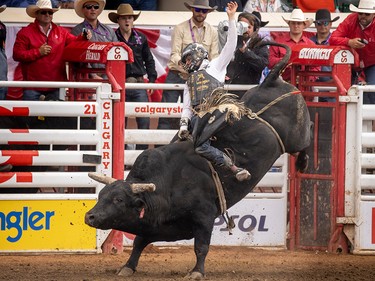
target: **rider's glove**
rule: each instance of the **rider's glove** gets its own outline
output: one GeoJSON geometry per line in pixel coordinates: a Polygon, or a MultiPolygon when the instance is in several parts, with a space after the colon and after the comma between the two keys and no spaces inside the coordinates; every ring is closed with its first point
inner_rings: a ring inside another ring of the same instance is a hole
{"type": "Polygon", "coordinates": [[[184,117],[180,119],[180,128],[178,134],[179,139],[181,140],[185,140],[187,139],[189,135],[188,126],[188,118],[184,117]]]}

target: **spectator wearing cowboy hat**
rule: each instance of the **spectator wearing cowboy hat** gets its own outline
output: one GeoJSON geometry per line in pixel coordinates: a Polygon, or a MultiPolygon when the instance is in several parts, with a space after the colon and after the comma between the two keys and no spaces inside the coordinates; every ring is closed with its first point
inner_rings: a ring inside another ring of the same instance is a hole
{"type": "MultiPolygon", "coordinates": [[[[315,35],[309,38],[317,45],[329,45],[329,39],[331,35],[330,30],[332,26],[332,22],[336,21],[341,17],[337,16],[332,21],[330,11],[327,9],[320,9],[316,11],[314,23],[317,31],[315,35]]],[[[336,98],[319,97],[319,101],[326,102],[334,102],[336,98]]],[[[320,76],[317,81],[322,82],[328,81],[332,79],[331,77],[327,76],[320,76]]],[[[322,66],[321,69],[322,71],[331,72],[332,68],[331,66],[322,66]]]]}
{"type": "MultiPolygon", "coordinates": [[[[17,34],[13,50],[13,59],[20,62],[24,81],[66,81],[67,79],[65,62],[62,57],[64,48],[73,41],[78,40],[85,40],[91,37],[91,33],[87,34],[85,39],[82,34],[78,37],[71,34],[64,28],[52,22],[53,14],[59,10],[56,8],[52,8],[51,0],[38,0],[35,5],[30,5],[26,8],[26,12],[31,18],[35,18],[34,22],[21,29],[17,34]]],[[[43,88],[26,88],[23,93],[23,100],[38,100],[43,94],[47,100],[59,100],[59,89],[43,88]]]]}
{"type": "MultiPolygon", "coordinates": [[[[0,81],[7,81],[7,74],[8,70],[7,63],[7,58],[5,52],[6,29],[6,26],[0,20],[0,81]]],[[[7,88],[5,87],[0,87],[0,100],[4,100],[6,96],[7,88]]],[[[0,5],[0,13],[1,13],[6,9],[6,5],[2,5],[1,7],[0,5]]]]}
{"type": "MultiPolygon", "coordinates": [[[[98,17],[102,12],[104,8],[106,1],[104,0],[75,0],[74,7],[76,13],[79,17],[84,18],[83,22],[75,26],[71,31],[72,34],[77,35],[85,31],[90,30],[92,34],[90,41],[97,42],[118,42],[117,37],[112,27],[106,25],[99,22],[98,17]]],[[[104,64],[90,64],[89,67],[96,68],[105,68],[104,64]]],[[[90,76],[95,79],[102,79],[106,77],[96,74],[92,73],[90,76]]]]}
{"type": "MultiPolygon", "coordinates": [[[[263,69],[269,64],[269,51],[267,45],[259,46],[264,40],[259,34],[260,28],[266,25],[268,22],[261,21],[261,16],[259,12],[254,11],[253,13],[243,12],[238,15],[238,22],[245,22],[248,26],[247,31],[238,37],[237,46],[234,56],[234,58],[227,67],[227,78],[226,83],[239,84],[245,84],[250,85],[259,83],[263,69]]],[[[232,91],[241,97],[246,91],[232,91]]]]}
{"type": "Polygon", "coordinates": [[[318,9],[315,15],[315,19],[314,23],[317,30],[316,35],[315,35],[310,38],[316,45],[329,45],[329,37],[330,39],[331,34],[330,30],[332,26],[332,22],[333,22],[337,21],[340,17],[338,16],[331,20],[331,14],[329,10],[327,9],[318,9]]]}
{"type": "MultiPolygon", "coordinates": [[[[119,26],[115,33],[119,41],[125,43],[133,50],[134,62],[130,64],[126,64],[126,81],[132,83],[143,83],[144,80],[143,76],[147,73],[147,75],[149,82],[154,83],[157,77],[157,73],[155,67],[155,62],[152,55],[145,35],[132,27],[134,27],[134,23],[138,18],[141,12],[134,13],[133,8],[128,4],[120,4],[116,12],[111,12],[107,15],[111,21],[118,24],[119,26]]],[[[142,89],[134,89],[132,90],[126,89],[126,102],[149,102],[146,90],[142,89]]],[[[149,129],[150,123],[150,118],[142,117],[137,117],[136,120],[138,129],[149,129]]],[[[148,148],[148,145],[137,145],[135,149],[143,150],[148,148]]]]}
{"type": "MultiPolygon", "coordinates": [[[[312,41],[303,34],[304,29],[309,27],[313,23],[313,19],[307,19],[301,9],[294,9],[290,15],[290,17],[286,17],[282,16],[283,20],[288,24],[290,30],[288,34],[282,33],[275,36],[274,41],[283,44],[287,45],[291,48],[296,45],[312,45],[315,43],[312,41]]],[[[268,68],[272,69],[286,54],[286,50],[283,48],[275,46],[270,46],[269,64],[268,68]]],[[[288,82],[290,82],[291,72],[290,68],[286,68],[282,75],[283,79],[288,82]]]]}
{"type": "MultiPolygon", "coordinates": [[[[339,45],[348,46],[356,50],[359,56],[360,62],[360,68],[364,71],[366,83],[369,85],[375,85],[375,26],[374,22],[375,14],[375,0],[360,0],[358,7],[350,4],[349,8],[353,13],[347,16],[344,21],[340,23],[336,30],[332,34],[329,40],[330,45],[339,45]]],[[[375,92],[371,93],[365,93],[363,97],[363,102],[366,104],[375,104],[375,92]]]]}
{"type": "MultiPolygon", "coordinates": [[[[164,83],[181,84],[185,84],[188,74],[180,64],[182,52],[189,43],[200,43],[208,52],[209,59],[211,60],[219,55],[218,34],[216,29],[205,21],[208,14],[217,9],[217,6],[210,7],[208,0],[194,0],[192,4],[184,2],[184,6],[192,12],[192,17],[188,20],[181,23],[175,26],[172,35],[172,40],[171,45],[172,47],[170,59],[168,63],[169,72],[164,83]]],[[[176,90],[164,90],[162,96],[161,102],[177,102],[179,97],[182,99],[182,91],[176,90]]],[[[174,118],[159,118],[158,129],[166,129],[179,128],[178,119],[174,118]]]]}

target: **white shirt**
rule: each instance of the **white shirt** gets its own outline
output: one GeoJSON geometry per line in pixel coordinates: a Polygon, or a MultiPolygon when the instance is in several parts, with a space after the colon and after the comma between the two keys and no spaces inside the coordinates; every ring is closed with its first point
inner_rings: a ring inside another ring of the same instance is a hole
{"type": "MultiPolygon", "coordinates": [[[[234,19],[229,21],[228,37],[225,45],[222,51],[219,56],[215,58],[210,62],[208,60],[204,60],[201,65],[199,70],[205,68],[207,73],[219,81],[223,83],[225,82],[226,70],[236,49],[237,43],[237,36],[236,23],[234,19]]],[[[191,107],[191,98],[187,84],[186,82],[184,86],[183,103],[183,108],[181,118],[190,118],[194,115],[191,107]]]]}

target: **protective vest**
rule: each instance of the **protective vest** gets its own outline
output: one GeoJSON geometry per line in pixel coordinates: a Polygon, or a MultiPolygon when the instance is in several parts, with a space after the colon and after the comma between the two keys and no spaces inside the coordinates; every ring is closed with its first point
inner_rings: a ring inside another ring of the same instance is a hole
{"type": "Polygon", "coordinates": [[[223,87],[223,83],[220,82],[215,78],[210,75],[204,69],[196,72],[191,73],[187,81],[188,86],[191,99],[191,105],[193,108],[202,103],[204,98],[208,97],[212,92],[215,89],[219,87],[223,87]]]}

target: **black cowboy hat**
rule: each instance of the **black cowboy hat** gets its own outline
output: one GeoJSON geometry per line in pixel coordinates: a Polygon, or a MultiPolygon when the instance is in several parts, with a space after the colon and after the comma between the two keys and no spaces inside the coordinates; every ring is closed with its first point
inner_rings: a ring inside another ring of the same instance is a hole
{"type": "Polygon", "coordinates": [[[331,20],[331,14],[329,10],[327,9],[318,9],[315,15],[315,19],[314,23],[319,22],[333,22],[337,21],[340,17],[338,16],[331,20]]]}
{"type": "Polygon", "coordinates": [[[269,22],[269,21],[262,22],[264,21],[262,21],[260,12],[256,11],[253,11],[252,14],[258,18],[260,22],[260,27],[262,27],[266,26],[269,22]]]}

